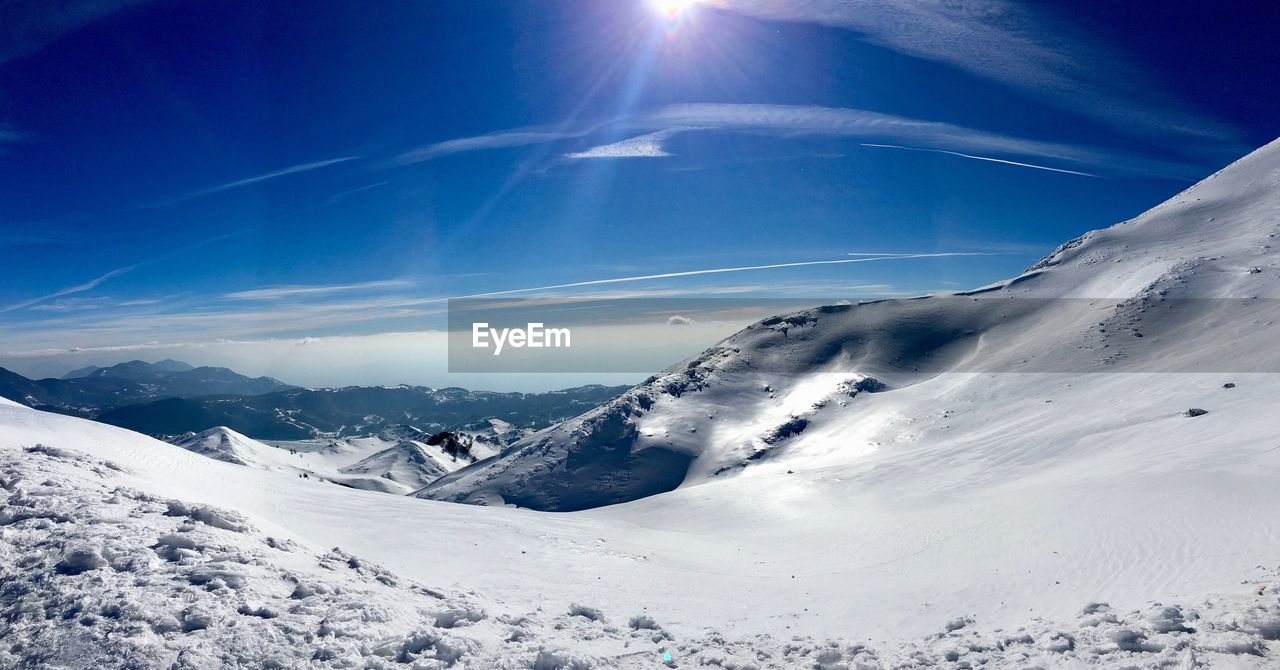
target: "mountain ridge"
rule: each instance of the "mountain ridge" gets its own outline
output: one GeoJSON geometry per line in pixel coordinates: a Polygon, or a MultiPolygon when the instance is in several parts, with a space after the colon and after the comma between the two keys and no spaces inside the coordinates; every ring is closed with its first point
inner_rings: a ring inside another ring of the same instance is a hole
{"type": "Polygon", "coordinates": [[[85,374],[71,378],[49,378],[34,380],[0,367],[0,395],[27,405],[84,416],[93,416],[97,410],[151,400],[176,397],[192,397],[233,394],[238,395],[251,395],[298,388],[270,377],[252,378],[221,367],[196,367],[167,359],[154,364],[134,360],[105,368],[83,368],[71,372],[85,374]]]}
{"type": "Polygon", "coordinates": [[[347,387],[332,389],[294,389],[252,396],[214,396],[199,398],[172,398],[128,405],[105,411],[96,416],[98,420],[148,434],[174,435],[221,424],[258,439],[289,440],[372,434],[396,425],[408,423],[433,432],[484,419],[496,418],[537,428],[591,408],[621,392],[625,387],[586,386],[544,393],[527,393],[475,391],[454,387],[439,389],[428,387],[401,385],[393,387],[347,387]]]}
{"type": "Polygon", "coordinates": [[[737,471],[778,456],[821,431],[834,436],[837,424],[856,431],[853,417],[834,418],[835,407],[862,405],[848,387],[870,377],[894,391],[932,380],[944,372],[1094,372],[1164,370],[1280,370],[1280,361],[1261,325],[1280,317],[1274,300],[1249,302],[1259,296],[1280,297],[1279,268],[1269,250],[1280,230],[1280,142],[1274,141],[1137,217],[1068,241],[1016,277],[958,294],[827,306],[762,320],[639,385],[604,406],[522,439],[497,457],[446,476],[413,495],[431,499],[482,504],[509,504],[549,511],[573,511],[634,500],[737,471]],[[1224,336],[1238,343],[1232,352],[1219,346],[1224,336]]]}
{"type": "Polygon", "coordinates": [[[172,359],[165,359],[152,363],[140,360],[133,360],[104,367],[96,366],[90,366],[69,372],[60,379],[80,378],[90,376],[108,376],[139,380],[169,373],[188,372],[196,368],[190,364],[172,359]]]}
{"type": "MultiPolygon", "coordinates": [[[[168,360],[153,363],[132,361],[90,371],[73,378],[33,380],[0,367],[0,395],[28,406],[102,421],[153,435],[179,435],[224,426],[259,439],[283,440],[365,435],[404,423],[418,423],[433,432],[483,420],[496,419],[522,426],[541,427],[599,404],[626,389],[593,384],[539,393],[475,391],[459,387],[438,388],[409,385],[305,389],[267,377],[250,378],[223,367],[194,367],[178,361],[168,360]]],[[[495,444],[503,441],[492,434],[483,436],[485,442],[495,444]]]]}

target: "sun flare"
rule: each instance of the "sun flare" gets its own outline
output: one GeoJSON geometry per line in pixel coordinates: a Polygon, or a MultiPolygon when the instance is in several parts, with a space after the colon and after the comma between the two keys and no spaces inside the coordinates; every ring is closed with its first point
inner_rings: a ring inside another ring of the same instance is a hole
{"type": "Polygon", "coordinates": [[[651,5],[661,14],[669,18],[673,18],[681,15],[685,13],[694,6],[700,3],[700,0],[651,0],[651,5]]]}

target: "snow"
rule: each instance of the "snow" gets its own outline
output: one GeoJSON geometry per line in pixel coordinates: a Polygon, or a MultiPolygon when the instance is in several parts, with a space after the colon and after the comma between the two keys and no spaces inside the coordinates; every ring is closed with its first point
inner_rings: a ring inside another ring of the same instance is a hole
{"type": "Polygon", "coordinates": [[[378,452],[340,470],[344,474],[372,475],[391,481],[411,491],[422,487],[447,473],[428,452],[426,445],[408,440],[404,440],[391,447],[378,452]]]}
{"type": "Polygon", "coordinates": [[[1275,667],[1280,626],[1280,427],[1274,417],[1280,355],[1274,346],[1279,264],[1269,246],[1280,231],[1280,144],[1272,144],[1141,217],[1085,237],[1016,278],[982,294],[814,310],[796,321],[768,320],[595,411],[524,438],[495,457],[454,472],[424,494],[491,503],[483,507],[369,492],[297,475],[281,463],[349,465],[396,445],[390,440],[317,444],[302,455],[224,435],[249,467],[216,460],[129,431],[0,401],[0,637],[0,664],[58,667],[297,667],[656,667],[666,652],[679,667],[896,667],[911,665],[1022,667],[1275,667]],[[548,503],[620,496],[630,502],[561,514],[502,506],[549,482],[548,503]],[[1157,307],[1168,296],[1207,298],[1174,311],[1157,307]],[[1097,290],[1098,305],[1057,300],[1097,290]]]}
{"type": "Polygon", "coordinates": [[[1030,611],[1065,617],[1084,599],[1169,597],[1226,589],[1258,565],[1275,561],[1280,524],[1264,511],[1280,508],[1280,490],[1273,486],[1280,463],[1280,433],[1269,398],[1280,392],[1280,350],[1274,346],[1280,291],[1273,272],[1240,273],[1240,267],[1277,268],[1271,245],[1280,230],[1280,144],[1273,143],[1145,215],[1069,243],[1023,275],[983,293],[822,309],[762,322],[591,413],[526,438],[500,457],[446,477],[416,495],[442,500],[574,510],[675,490],[588,514],[694,536],[731,534],[746,557],[718,563],[716,569],[757,575],[749,605],[802,609],[810,594],[838,592],[806,628],[834,621],[884,633],[919,632],[943,612],[963,609],[988,622],[1011,626],[1030,611]],[[847,392],[864,374],[886,383],[884,392],[847,392]],[[794,573],[802,593],[773,593],[769,585],[794,573]],[[676,477],[652,465],[676,463],[683,456],[688,467],[676,477]],[[1209,560],[1206,547],[1233,547],[1209,560]],[[1188,407],[1207,409],[1203,417],[1184,416],[1188,407]]]}
{"type": "MultiPolygon", "coordinates": [[[[1062,668],[1087,664],[1164,666],[1201,664],[1263,668],[1271,662],[1269,645],[1280,637],[1280,580],[1274,570],[1227,595],[1197,603],[1157,602],[1120,610],[1105,603],[1087,602],[1065,620],[1054,624],[1030,615],[1023,624],[1006,630],[986,629],[964,614],[940,621],[927,636],[901,643],[816,636],[799,630],[734,638],[707,627],[685,633],[643,608],[613,610],[578,602],[555,608],[551,602],[508,604],[469,590],[435,588],[340,547],[325,549],[284,536],[232,509],[170,498],[131,486],[140,482],[157,489],[153,477],[71,447],[0,448],[0,584],[0,631],[7,643],[0,649],[2,667],[127,667],[131,668],[292,667],[653,668],[669,653],[670,665],[775,668],[889,667],[954,664],[1062,668]]],[[[129,438],[42,417],[22,417],[27,427],[54,427],[53,437],[95,446],[129,438]]],[[[299,486],[294,480],[207,460],[194,462],[273,480],[282,489],[299,486]]],[[[334,495],[410,503],[415,501],[334,487],[334,495]]],[[[141,447],[177,451],[158,442],[141,447]]],[[[189,460],[171,453],[167,464],[189,460]]],[[[417,501],[426,510],[442,505],[417,501]]]]}
{"type": "MultiPolygon", "coordinates": [[[[218,426],[199,433],[181,436],[170,441],[175,445],[194,453],[228,463],[311,478],[360,489],[402,495],[421,489],[438,478],[473,462],[470,458],[448,453],[440,446],[429,444],[431,435],[410,426],[394,426],[371,436],[342,438],[337,440],[309,440],[262,442],[252,439],[226,427],[218,426]]],[[[493,455],[496,450],[482,443],[471,451],[477,460],[493,455]]]]}
{"type": "Polygon", "coordinates": [[[520,439],[531,434],[535,431],[501,419],[491,418],[454,429],[454,432],[467,436],[471,441],[471,453],[478,460],[484,460],[495,455],[520,439]]]}
{"type": "Polygon", "coordinates": [[[186,435],[171,441],[176,445],[189,451],[222,461],[239,465],[252,465],[256,467],[270,467],[269,463],[275,461],[271,448],[226,427],[216,427],[197,434],[186,435]]]}

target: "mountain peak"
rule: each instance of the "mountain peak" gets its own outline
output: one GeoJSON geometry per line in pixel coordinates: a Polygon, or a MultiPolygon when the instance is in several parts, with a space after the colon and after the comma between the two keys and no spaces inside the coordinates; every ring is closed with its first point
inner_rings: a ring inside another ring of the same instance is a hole
{"type": "Polygon", "coordinates": [[[151,364],[152,369],[168,372],[182,372],[194,369],[194,366],[184,362],[171,359],[164,359],[151,364]]]}
{"type": "Polygon", "coordinates": [[[94,376],[107,377],[117,377],[129,379],[143,379],[162,375],[186,372],[195,369],[191,365],[170,359],[166,359],[154,363],[150,363],[142,360],[134,360],[120,363],[104,368],[99,368],[90,373],[94,376]]]}
{"type": "Polygon", "coordinates": [[[240,465],[253,465],[258,461],[254,453],[270,448],[225,426],[217,426],[197,433],[190,433],[174,439],[171,443],[186,450],[229,463],[240,465]]]}
{"type": "Polygon", "coordinates": [[[431,454],[429,454],[420,443],[409,440],[402,440],[353,464],[340,468],[339,472],[350,475],[371,475],[394,482],[410,491],[419,489],[448,472],[431,454]]]}
{"type": "Polygon", "coordinates": [[[108,376],[134,379],[141,375],[150,375],[158,373],[172,373],[187,372],[195,368],[187,363],[171,359],[165,359],[152,363],[141,360],[133,360],[108,366],[90,365],[72,370],[63,375],[60,379],[67,380],[95,376],[103,377],[108,376]]]}
{"type": "Polygon", "coordinates": [[[101,369],[101,367],[94,365],[90,365],[72,370],[63,375],[60,379],[66,380],[83,378],[91,375],[101,369]]]}

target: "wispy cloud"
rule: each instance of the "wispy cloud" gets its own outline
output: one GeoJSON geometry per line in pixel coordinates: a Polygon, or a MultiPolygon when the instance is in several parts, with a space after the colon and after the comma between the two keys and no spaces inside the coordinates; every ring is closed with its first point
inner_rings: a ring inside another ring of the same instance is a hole
{"type": "Polygon", "coordinates": [[[33,53],[66,34],[74,31],[129,6],[144,4],[151,0],[65,0],[58,2],[47,2],[43,0],[11,0],[7,2],[0,2],[0,63],[33,53]]]}
{"type": "Polygon", "coordinates": [[[385,180],[349,189],[336,193],[328,198],[327,203],[332,203],[356,194],[361,193],[386,186],[392,182],[385,180]]]}
{"type": "Polygon", "coordinates": [[[820,24],[856,31],[867,41],[913,57],[944,63],[972,74],[1013,87],[1034,98],[1072,112],[1081,113],[1126,132],[1147,135],[1177,134],[1233,140],[1236,132],[1220,123],[1195,116],[1152,83],[1141,70],[1121,55],[1092,40],[1032,4],[1005,0],[976,0],[965,2],[929,0],[724,0],[716,5],[737,13],[766,19],[820,24]]]}
{"type": "Polygon", "coordinates": [[[835,265],[884,261],[969,256],[981,256],[994,255],[988,252],[938,252],[934,253],[894,254],[879,256],[867,256],[826,260],[802,261],[746,266],[711,268],[664,273],[600,279],[534,287],[503,290],[448,298],[432,299],[438,301],[454,299],[480,298],[612,284],[658,280],[705,275],[769,270],[812,266],[835,265]]]}
{"type": "Polygon", "coordinates": [[[58,313],[70,313],[101,309],[129,307],[158,304],[161,300],[155,299],[115,300],[104,297],[83,298],[79,297],[62,298],[32,305],[29,308],[34,311],[58,313]]]}
{"type": "Polygon", "coordinates": [[[666,157],[672,155],[664,149],[663,142],[672,135],[680,131],[680,129],[666,129],[612,143],[590,148],[580,152],[566,153],[564,157],[570,159],[636,158],[666,157]]]}
{"type": "Polygon", "coordinates": [[[976,160],[993,162],[1007,165],[1089,177],[1098,178],[1099,175],[1078,171],[1008,160],[938,149],[930,149],[887,144],[862,143],[863,147],[893,149],[941,154],[976,160]]]}
{"type": "MultiPolygon", "coordinates": [[[[689,287],[673,283],[666,287],[652,286],[652,282],[707,275],[874,262],[918,262],[922,259],[990,255],[984,252],[949,252],[900,253],[743,266],[702,268],[675,272],[640,274],[450,296],[420,297],[393,290],[400,280],[362,284],[375,292],[359,294],[311,292],[293,295],[296,299],[273,301],[267,297],[287,297],[282,291],[330,287],[271,287],[244,299],[218,301],[174,299],[127,309],[105,309],[48,313],[44,319],[10,320],[0,323],[0,339],[15,351],[86,346],[111,347],[136,342],[158,343],[193,342],[282,336],[292,338],[337,334],[389,332],[409,326],[419,328],[429,320],[443,318],[446,302],[452,299],[530,296],[538,300],[576,300],[584,297],[639,298],[691,296],[689,287]],[[623,287],[641,282],[650,282],[630,291],[623,287]]],[[[787,287],[785,283],[770,281],[759,285],[699,287],[698,296],[754,293],[765,295],[829,295],[836,289],[857,295],[887,295],[889,287],[877,283],[834,287],[829,283],[787,287]]],[[[61,296],[99,284],[121,272],[115,272],[57,293],[61,296]]]]}
{"type": "Polygon", "coordinates": [[[100,309],[104,306],[104,302],[97,300],[79,300],[73,299],[54,300],[47,302],[30,306],[31,310],[36,311],[58,313],[69,313],[100,309]]]}
{"type": "Polygon", "coordinates": [[[864,140],[879,144],[951,152],[961,157],[1068,174],[1098,176],[1093,172],[1043,164],[1047,161],[1058,161],[1118,175],[1160,176],[1193,180],[1205,173],[1204,166],[1152,159],[1100,148],[1023,138],[936,121],[924,120],[859,109],[805,105],[730,103],[691,103],[670,105],[625,116],[572,131],[547,132],[531,129],[518,129],[470,138],[461,138],[411,151],[398,159],[400,163],[416,162],[459,152],[499,147],[560,142],[588,137],[604,126],[645,133],[628,139],[563,154],[562,159],[623,158],[642,158],[670,156],[663,143],[677,133],[708,132],[737,132],[771,136],[783,139],[802,137],[840,137],[864,140]]]}
{"type": "Polygon", "coordinates": [[[65,222],[88,217],[68,216],[53,220],[29,221],[0,221],[0,248],[48,244],[60,244],[81,241],[90,236],[69,226],[65,222]]]}
{"type": "Polygon", "coordinates": [[[666,106],[643,115],[637,121],[648,126],[684,127],[765,133],[785,137],[806,136],[829,136],[904,142],[924,148],[964,153],[977,152],[1065,161],[1079,164],[1105,166],[1126,171],[1164,174],[1181,178],[1200,174],[1203,170],[1197,166],[1157,161],[1090,147],[1022,138],[945,123],[911,118],[858,109],[799,105],[693,103],[666,106]]]}
{"type": "Polygon", "coordinates": [[[91,290],[106,281],[134,270],[139,265],[135,264],[113,270],[83,283],[62,289],[49,294],[6,306],[0,308],[0,313],[7,313],[33,306],[51,300],[66,296],[91,290]]]}
{"type": "Polygon", "coordinates": [[[27,138],[27,134],[17,130],[10,125],[6,124],[0,123],[0,152],[4,152],[4,145],[20,142],[27,138]]]}
{"type": "Polygon", "coordinates": [[[449,155],[471,151],[543,144],[551,142],[582,137],[589,133],[591,129],[585,129],[568,131],[526,128],[493,133],[471,137],[458,138],[422,146],[406,152],[396,157],[393,162],[399,165],[407,165],[426,161],[449,155]]]}
{"type": "Polygon", "coordinates": [[[329,285],[299,285],[266,287],[229,293],[222,297],[238,300],[275,300],[285,298],[295,298],[307,296],[327,295],[337,293],[405,287],[413,283],[405,280],[381,280],[358,283],[329,285]]]}
{"type": "Polygon", "coordinates": [[[194,198],[230,190],[286,176],[315,170],[359,159],[359,155],[343,157],[295,165],[281,169],[215,185],[181,194],[152,203],[152,206],[167,206],[194,198]]]}
{"type": "MultiPolygon", "coordinates": [[[[103,283],[144,266],[159,263],[213,243],[242,235],[253,228],[223,234],[171,250],[159,256],[110,271],[83,283],[56,291],[52,293],[5,306],[0,307],[0,313],[8,313],[24,309],[66,296],[93,290],[103,283]]],[[[118,303],[122,306],[150,304],[154,301],[144,299],[118,303]]]]}

